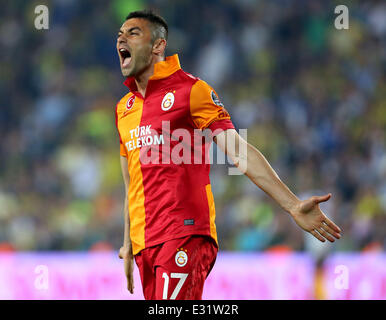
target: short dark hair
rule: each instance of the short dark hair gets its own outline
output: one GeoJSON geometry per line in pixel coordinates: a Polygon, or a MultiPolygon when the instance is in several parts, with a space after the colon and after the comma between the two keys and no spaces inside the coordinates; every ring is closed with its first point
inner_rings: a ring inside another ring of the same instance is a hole
{"type": "Polygon", "coordinates": [[[168,36],[168,26],[165,20],[160,16],[156,14],[151,10],[143,10],[139,11],[134,11],[129,14],[126,18],[126,20],[128,20],[134,18],[141,18],[146,20],[151,23],[152,29],[152,40],[153,42],[157,39],[161,38],[167,40],[168,36]]]}

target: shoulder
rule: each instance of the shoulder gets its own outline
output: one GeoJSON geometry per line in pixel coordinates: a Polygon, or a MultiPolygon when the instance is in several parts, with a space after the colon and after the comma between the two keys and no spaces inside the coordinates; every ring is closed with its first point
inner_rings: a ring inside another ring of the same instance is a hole
{"type": "Polygon", "coordinates": [[[192,86],[199,81],[201,79],[187,72],[182,69],[179,69],[175,74],[174,82],[175,81],[177,81],[184,84],[185,85],[192,86]]]}
{"type": "Polygon", "coordinates": [[[216,94],[217,95],[214,89],[206,82],[198,77],[191,74],[181,69],[180,70],[180,80],[185,80],[191,87],[190,95],[193,96],[198,96],[211,94],[212,92],[216,94]]]}
{"type": "Polygon", "coordinates": [[[201,80],[200,78],[193,75],[181,69],[181,71],[185,77],[193,82],[196,82],[201,80]]]}
{"type": "Polygon", "coordinates": [[[198,80],[194,83],[194,87],[196,91],[202,91],[206,92],[215,90],[208,84],[208,83],[201,79],[197,78],[198,80]]]}
{"type": "Polygon", "coordinates": [[[215,90],[206,82],[204,80],[198,79],[193,85],[191,91],[191,99],[195,100],[199,100],[199,101],[203,99],[205,100],[210,98],[216,105],[222,104],[221,103],[215,90]]]}

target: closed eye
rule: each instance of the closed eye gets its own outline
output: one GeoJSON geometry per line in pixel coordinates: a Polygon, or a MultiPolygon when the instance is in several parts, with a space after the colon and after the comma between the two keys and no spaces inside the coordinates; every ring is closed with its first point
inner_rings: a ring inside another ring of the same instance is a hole
{"type": "MultiPolygon", "coordinates": [[[[139,36],[139,33],[135,32],[130,32],[129,35],[131,36],[135,35],[133,36],[139,36]]],[[[117,34],[117,39],[124,33],[121,32],[117,34]]]]}

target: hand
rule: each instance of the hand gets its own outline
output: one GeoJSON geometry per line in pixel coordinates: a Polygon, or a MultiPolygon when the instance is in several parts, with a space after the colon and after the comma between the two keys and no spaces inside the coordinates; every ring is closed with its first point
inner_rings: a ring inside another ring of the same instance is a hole
{"type": "Polygon", "coordinates": [[[327,201],[331,198],[331,192],[327,195],[321,196],[314,196],[306,200],[299,202],[291,212],[292,217],[298,225],[300,227],[304,230],[311,233],[313,236],[322,242],[325,242],[325,238],[331,242],[335,241],[334,237],[340,240],[341,236],[341,229],[335,224],[321,211],[319,207],[319,203],[327,201]]]}
{"type": "Polygon", "coordinates": [[[125,273],[127,280],[127,288],[130,293],[133,294],[134,290],[133,268],[133,258],[131,246],[130,248],[122,246],[119,251],[119,258],[124,260],[124,267],[125,273]]]}

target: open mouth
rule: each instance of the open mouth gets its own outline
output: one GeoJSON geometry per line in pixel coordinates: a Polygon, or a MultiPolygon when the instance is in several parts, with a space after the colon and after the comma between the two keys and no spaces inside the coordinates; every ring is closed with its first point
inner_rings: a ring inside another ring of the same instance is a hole
{"type": "Polygon", "coordinates": [[[131,60],[131,53],[125,48],[120,48],[119,51],[119,55],[120,53],[122,63],[122,67],[126,67],[130,64],[131,60]]]}

